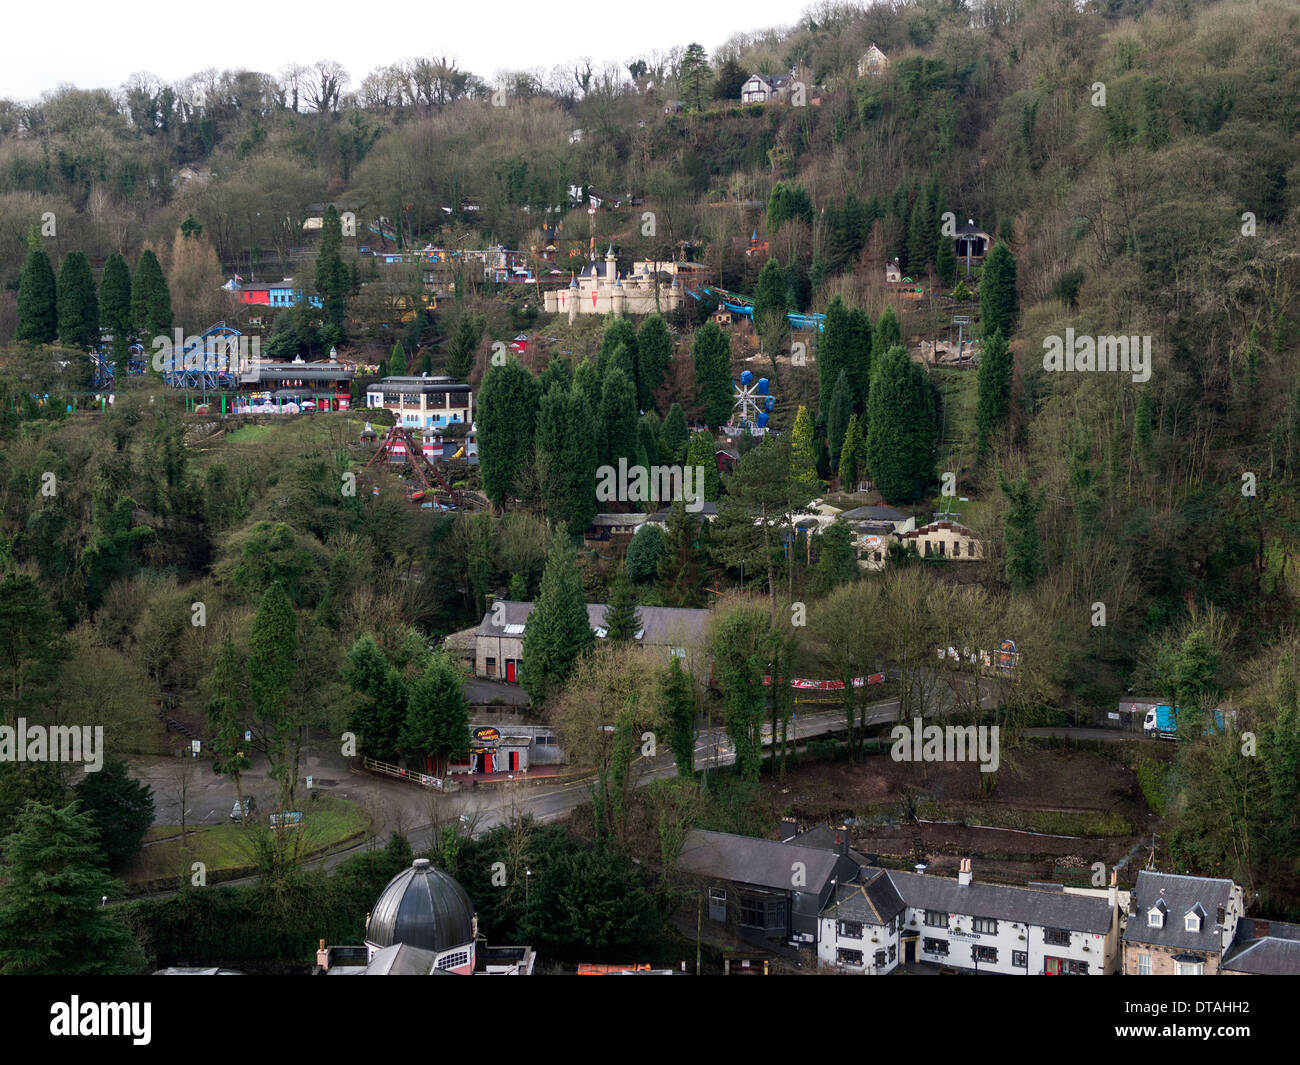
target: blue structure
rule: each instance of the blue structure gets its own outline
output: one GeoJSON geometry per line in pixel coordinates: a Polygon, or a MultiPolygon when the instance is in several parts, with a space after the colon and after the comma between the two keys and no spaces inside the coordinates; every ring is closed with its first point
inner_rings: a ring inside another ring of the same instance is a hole
{"type": "MultiPolygon", "coordinates": [[[[699,291],[717,300],[719,306],[725,308],[733,314],[752,319],[754,311],[752,299],[701,284],[699,291]]],[[[793,329],[804,331],[822,331],[824,327],[825,314],[807,315],[789,311],[785,317],[793,329]]],[[[687,293],[699,302],[704,297],[688,287],[687,293]]]]}
{"type": "Polygon", "coordinates": [[[174,348],[162,358],[162,375],[165,383],[174,388],[200,389],[207,391],[237,388],[240,369],[241,333],[221,321],[196,337],[186,337],[179,353],[174,348]]]}

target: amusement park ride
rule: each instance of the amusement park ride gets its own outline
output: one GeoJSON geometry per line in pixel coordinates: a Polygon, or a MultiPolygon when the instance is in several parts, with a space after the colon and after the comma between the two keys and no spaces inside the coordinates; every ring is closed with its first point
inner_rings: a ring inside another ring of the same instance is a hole
{"type": "Polygon", "coordinates": [[[734,385],[735,396],[733,422],[740,430],[755,435],[761,435],[767,432],[768,417],[775,405],[775,397],[769,393],[769,382],[766,377],[755,379],[752,371],[746,370],[741,375],[739,383],[734,385]]]}
{"type": "MultiPolygon", "coordinates": [[[[243,334],[220,321],[197,336],[182,337],[177,330],[177,343],[161,353],[160,369],[164,382],[172,388],[213,391],[237,389],[244,353],[243,334]]],[[[111,356],[111,343],[107,341],[91,354],[93,366],[93,384],[95,389],[112,389],[116,369],[111,356]]],[[[140,343],[129,346],[128,374],[133,376],[144,374],[151,356],[140,343]]]]}
{"type": "MultiPolygon", "coordinates": [[[[413,472],[415,481],[407,490],[407,498],[423,508],[445,510],[485,510],[488,502],[479,493],[455,489],[443,471],[426,457],[421,444],[410,429],[394,425],[383,437],[375,451],[361,471],[364,476],[373,466],[380,477],[387,465],[407,463],[413,472]]],[[[375,436],[374,432],[368,427],[363,439],[375,436]]],[[[372,491],[377,495],[379,491],[377,484],[372,491]]]]}

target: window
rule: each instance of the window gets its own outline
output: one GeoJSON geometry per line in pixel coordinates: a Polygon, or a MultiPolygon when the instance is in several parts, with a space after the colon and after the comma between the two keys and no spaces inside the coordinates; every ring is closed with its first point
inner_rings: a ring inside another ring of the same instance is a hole
{"type": "Polygon", "coordinates": [[[1151,965],[1151,954],[1140,954],[1138,957],[1137,975],[1151,975],[1152,970],[1151,965]]]}
{"type": "Polygon", "coordinates": [[[863,937],[863,925],[861,922],[841,921],[839,925],[839,936],[847,938],[857,938],[859,939],[863,937]]]}
{"type": "Polygon", "coordinates": [[[1188,913],[1185,919],[1185,931],[1192,933],[1198,933],[1201,929],[1200,917],[1193,913],[1188,913]]]}
{"type": "Polygon", "coordinates": [[[997,963],[998,952],[996,948],[987,946],[973,945],[971,949],[973,961],[978,962],[993,963],[997,963]]]}
{"type": "Polygon", "coordinates": [[[485,672],[487,676],[492,677],[496,676],[496,657],[487,657],[486,662],[485,672]]]}
{"type": "Polygon", "coordinates": [[[949,941],[929,938],[924,938],[922,944],[922,949],[923,953],[945,956],[945,958],[948,954],[949,941]]]}
{"type": "Polygon", "coordinates": [[[842,965],[862,966],[864,962],[864,956],[862,951],[855,950],[839,949],[837,952],[837,962],[842,965]]]}
{"type": "Polygon", "coordinates": [[[891,963],[895,961],[897,954],[897,946],[892,944],[888,948],[888,961],[891,963]]]}
{"type": "Polygon", "coordinates": [[[435,966],[440,970],[444,970],[458,967],[467,964],[471,958],[467,951],[457,951],[446,955],[439,958],[435,966]]]}
{"type": "Polygon", "coordinates": [[[785,901],[781,899],[771,899],[741,896],[740,901],[740,922],[742,926],[773,931],[785,930],[785,901]]]}
{"type": "Polygon", "coordinates": [[[1204,962],[1179,962],[1175,961],[1175,975],[1203,975],[1204,969],[1204,962]]]}
{"type": "Polygon", "coordinates": [[[925,926],[948,928],[948,915],[946,912],[926,910],[924,920],[925,926]]]}
{"type": "Polygon", "coordinates": [[[955,540],[952,545],[953,549],[952,553],[954,557],[960,557],[961,551],[961,544],[960,540],[955,540]]]}
{"type": "Polygon", "coordinates": [[[1148,914],[1148,926],[1154,928],[1163,928],[1163,913],[1157,909],[1151,909],[1148,914]]]}
{"type": "Polygon", "coordinates": [[[1028,960],[1028,955],[1027,951],[1022,951],[1012,950],[1012,963],[1013,967],[1027,968],[1028,960]]]}
{"type": "Polygon", "coordinates": [[[972,920],[972,931],[978,933],[993,934],[997,934],[998,926],[997,920],[986,918],[974,917],[972,920]]]}
{"type": "Polygon", "coordinates": [[[1069,946],[1071,942],[1071,934],[1068,930],[1056,928],[1044,928],[1044,942],[1050,945],[1065,946],[1069,946]]]}
{"type": "Polygon", "coordinates": [[[877,950],[874,955],[874,963],[877,968],[883,967],[886,963],[886,952],[883,950],[877,950]]]}
{"type": "Polygon", "coordinates": [[[1085,961],[1063,960],[1061,962],[1061,973],[1067,975],[1088,975],[1089,969],[1089,963],[1085,961]]]}

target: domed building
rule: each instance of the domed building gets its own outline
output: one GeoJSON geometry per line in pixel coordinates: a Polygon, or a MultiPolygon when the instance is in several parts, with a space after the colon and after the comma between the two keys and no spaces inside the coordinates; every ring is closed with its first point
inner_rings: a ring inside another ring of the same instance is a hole
{"type": "Polygon", "coordinates": [[[462,886],[448,874],[435,867],[425,858],[417,858],[411,866],[394,877],[384,889],[367,919],[366,938],[368,961],[373,962],[377,954],[387,948],[403,945],[432,953],[436,970],[465,974],[473,973],[477,932],[477,920],[472,903],[462,886]]]}
{"type": "Polygon", "coordinates": [[[463,887],[451,875],[433,866],[427,858],[419,858],[389,881],[367,916],[364,946],[326,946],[322,939],[317,955],[316,974],[329,975],[530,975],[536,956],[530,947],[490,947],[480,941],[474,905],[463,887]]]}

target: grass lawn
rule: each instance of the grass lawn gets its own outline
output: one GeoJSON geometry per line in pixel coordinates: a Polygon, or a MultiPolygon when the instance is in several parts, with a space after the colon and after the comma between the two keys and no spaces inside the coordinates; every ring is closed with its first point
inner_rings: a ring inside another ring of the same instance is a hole
{"type": "MultiPolygon", "coordinates": [[[[179,826],[153,826],[146,832],[146,845],[120,879],[129,887],[190,873],[192,862],[204,862],[209,882],[244,874],[253,864],[251,840],[252,827],[229,823],[188,829],[182,841],[179,826]]],[[[302,803],[303,825],[285,831],[304,834],[305,855],[313,855],[329,851],[344,843],[361,837],[368,828],[366,814],[358,804],[340,798],[323,795],[318,801],[302,803]]],[[[259,825],[267,825],[267,814],[263,813],[255,818],[259,825]]]]}

